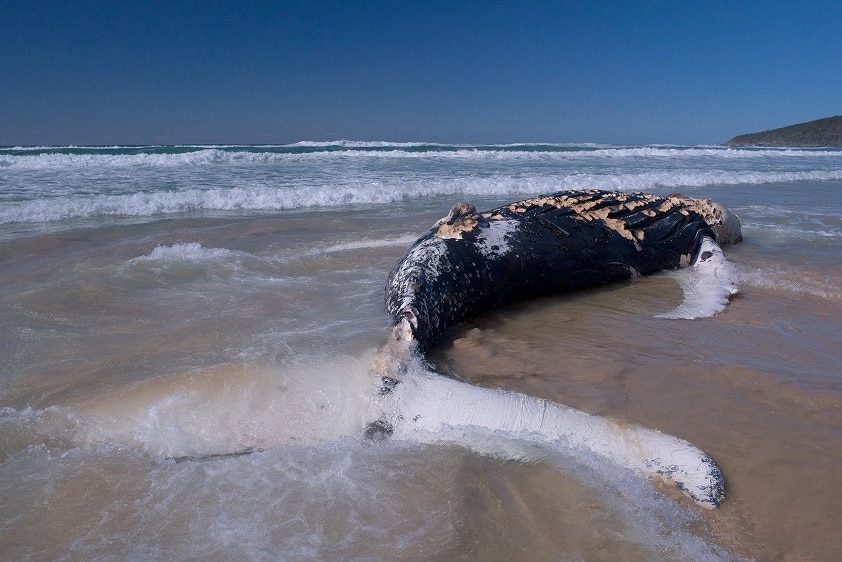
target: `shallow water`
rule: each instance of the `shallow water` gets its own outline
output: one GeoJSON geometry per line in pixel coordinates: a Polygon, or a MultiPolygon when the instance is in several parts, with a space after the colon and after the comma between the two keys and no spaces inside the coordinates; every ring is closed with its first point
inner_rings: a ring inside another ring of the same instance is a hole
{"type": "Polygon", "coordinates": [[[0,460],[0,550],[11,559],[387,559],[542,560],[833,559],[842,549],[836,523],[842,506],[842,331],[839,327],[842,265],[842,153],[647,147],[555,149],[370,147],[350,152],[332,155],[320,146],[294,153],[217,148],[136,156],[115,148],[105,164],[95,150],[72,159],[72,150],[0,155],[0,460]],[[558,188],[621,185],[714,198],[735,210],[744,221],[745,243],[725,250],[739,273],[741,292],[720,316],[694,321],[655,318],[681,303],[680,271],[596,290],[523,303],[462,324],[428,358],[440,371],[480,385],[514,390],[684,438],[713,456],[725,473],[728,497],[720,509],[705,512],[673,490],[564,450],[543,450],[528,463],[479,455],[457,446],[363,441],[378,382],[369,368],[389,329],[382,301],[386,275],[405,249],[458,199],[469,198],[479,209],[558,188]]]}
{"type": "Polygon", "coordinates": [[[814,297],[783,298],[764,289],[745,288],[726,313],[705,321],[671,321],[669,327],[645,315],[645,310],[662,306],[664,279],[647,279],[630,286],[567,299],[549,299],[520,310],[497,313],[472,323],[435,354],[445,370],[456,373],[477,384],[509,388],[551,399],[587,411],[650,427],[685,438],[713,456],[726,474],[728,498],[720,509],[703,517],[715,542],[743,556],[764,560],[785,556],[818,560],[832,560],[842,547],[836,528],[842,497],[838,467],[842,456],[842,433],[838,320],[839,306],[814,297]]]}

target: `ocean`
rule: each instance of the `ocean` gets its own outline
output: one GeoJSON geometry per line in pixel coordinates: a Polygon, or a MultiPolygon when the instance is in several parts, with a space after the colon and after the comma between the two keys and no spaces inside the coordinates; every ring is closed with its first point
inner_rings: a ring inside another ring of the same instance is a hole
{"type": "Polygon", "coordinates": [[[0,560],[771,560],[832,560],[842,553],[842,301],[842,150],[561,144],[463,145],[342,141],[269,146],[0,147],[0,560]],[[523,457],[479,453],[455,443],[365,440],[378,383],[371,367],[391,328],[382,302],[388,273],[409,246],[461,199],[482,210],[535,195],[585,187],[711,198],[731,208],[743,221],[744,243],[724,249],[737,274],[740,291],[724,311],[708,319],[682,320],[657,317],[682,303],[681,270],[593,290],[520,303],[464,322],[426,356],[432,370],[478,385],[518,392],[686,439],[712,456],[725,474],[727,495],[722,507],[708,512],[673,490],[560,445],[523,457]]]}

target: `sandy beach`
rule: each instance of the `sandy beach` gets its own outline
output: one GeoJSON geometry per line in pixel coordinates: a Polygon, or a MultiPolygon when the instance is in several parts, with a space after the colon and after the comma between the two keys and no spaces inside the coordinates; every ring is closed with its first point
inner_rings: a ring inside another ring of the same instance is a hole
{"type": "Polygon", "coordinates": [[[842,515],[842,333],[838,321],[842,306],[841,152],[642,146],[377,146],[120,148],[6,149],[0,196],[0,552],[14,560],[160,559],[629,560],[834,560],[842,550],[837,523],[842,515]],[[679,271],[507,307],[459,325],[427,357],[438,372],[481,386],[515,391],[685,439],[710,455],[723,468],[727,496],[721,508],[705,511],[675,490],[559,446],[533,450],[529,459],[478,454],[455,443],[368,442],[362,437],[378,392],[371,362],[389,334],[382,293],[389,272],[405,250],[459,199],[486,208],[558,188],[617,187],[715,198],[742,216],[745,242],[725,250],[739,277],[740,292],[720,315],[692,321],[657,318],[683,301],[679,271]]]}

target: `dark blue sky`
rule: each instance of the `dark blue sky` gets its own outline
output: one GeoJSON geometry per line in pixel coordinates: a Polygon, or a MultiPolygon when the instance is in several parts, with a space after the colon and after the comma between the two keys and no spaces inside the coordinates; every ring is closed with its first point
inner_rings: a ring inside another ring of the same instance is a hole
{"type": "Polygon", "coordinates": [[[0,145],[192,143],[286,143],[301,140],[368,140],[466,142],[720,143],[736,135],[842,113],[842,2],[745,1],[415,2],[326,1],[276,2],[61,2],[0,0],[0,145]]]}

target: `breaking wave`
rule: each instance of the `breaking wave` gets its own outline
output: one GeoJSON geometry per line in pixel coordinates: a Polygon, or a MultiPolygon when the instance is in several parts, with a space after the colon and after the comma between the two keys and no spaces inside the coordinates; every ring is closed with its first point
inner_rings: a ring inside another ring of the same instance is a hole
{"type": "Polygon", "coordinates": [[[788,182],[842,180],[841,170],[791,172],[665,171],[615,175],[582,173],[564,176],[534,176],[526,180],[510,176],[440,178],[436,179],[395,177],[351,177],[335,183],[314,184],[302,182],[291,187],[283,182],[245,187],[213,187],[206,189],[164,190],[142,193],[49,195],[42,198],[8,202],[0,212],[0,223],[27,222],[46,222],[100,216],[154,216],[199,211],[275,211],[322,207],[337,208],[358,205],[384,205],[408,199],[442,196],[525,196],[571,189],[597,189],[631,191],[649,191],[730,185],[752,185],[788,182]]]}
{"type": "Polygon", "coordinates": [[[549,144],[460,145],[408,142],[404,143],[345,141],[311,142],[304,141],[291,145],[259,146],[214,145],[127,147],[17,147],[0,149],[0,169],[33,170],[80,168],[182,167],[245,163],[281,163],[299,160],[396,159],[438,158],[460,160],[552,160],[654,158],[692,160],[703,159],[748,159],[789,158],[814,159],[839,158],[841,152],[831,149],[728,148],[718,147],[649,146],[629,146],[549,144]]]}

